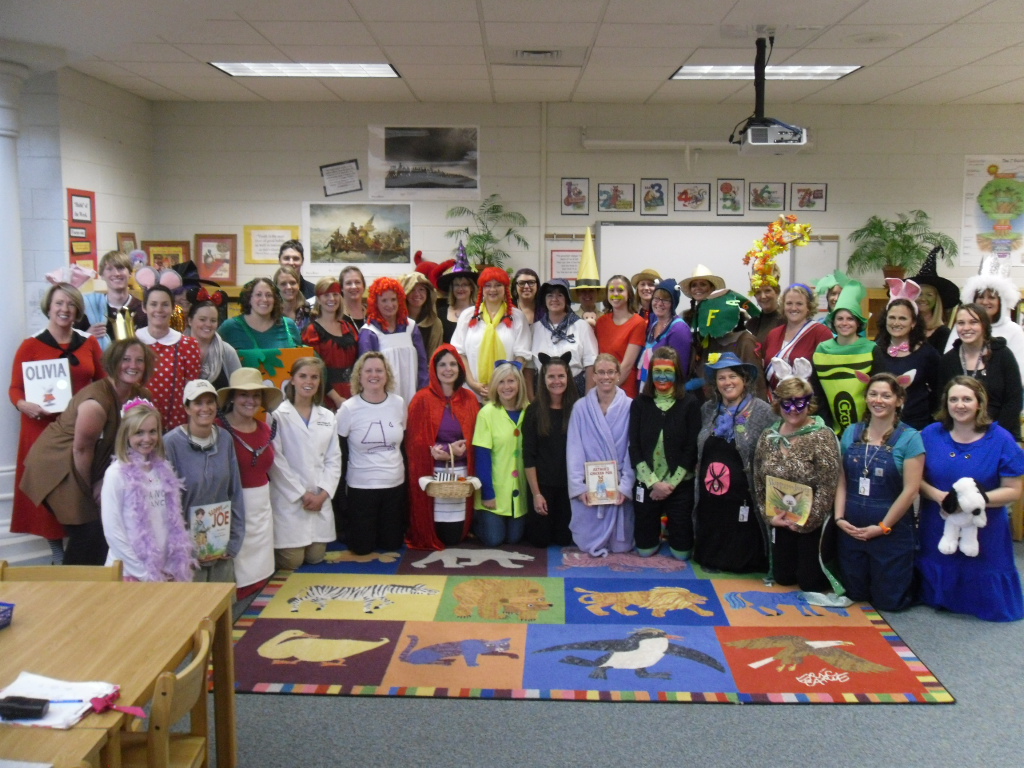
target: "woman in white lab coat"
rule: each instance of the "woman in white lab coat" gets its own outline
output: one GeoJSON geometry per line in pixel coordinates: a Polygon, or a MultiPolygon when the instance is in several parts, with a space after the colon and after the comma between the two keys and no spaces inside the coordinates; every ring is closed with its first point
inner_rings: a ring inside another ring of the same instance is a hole
{"type": "Polygon", "coordinates": [[[336,539],[332,500],[341,477],[341,457],[334,414],[322,405],[326,387],[326,371],[322,361],[315,357],[303,357],[295,362],[290,372],[291,380],[285,387],[287,399],[272,415],[278,425],[273,441],[276,473],[271,484],[271,501],[273,509],[275,562],[278,569],[294,570],[304,563],[315,564],[323,561],[327,544],[336,539]]]}

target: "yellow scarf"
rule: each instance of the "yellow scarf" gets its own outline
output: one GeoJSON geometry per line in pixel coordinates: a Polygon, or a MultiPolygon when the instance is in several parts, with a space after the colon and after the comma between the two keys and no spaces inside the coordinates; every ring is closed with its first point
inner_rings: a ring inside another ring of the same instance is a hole
{"type": "Polygon", "coordinates": [[[484,336],[479,349],[479,356],[477,368],[477,378],[481,384],[488,385],[492,376],[495,362],[506,358],[505,346],[497,332],[497,328],[504,318],[506,313],[506,305],[504,301],[496,314],[492,319],[485,304],[481,304],[481,319],[484,324],[484,336]]]}

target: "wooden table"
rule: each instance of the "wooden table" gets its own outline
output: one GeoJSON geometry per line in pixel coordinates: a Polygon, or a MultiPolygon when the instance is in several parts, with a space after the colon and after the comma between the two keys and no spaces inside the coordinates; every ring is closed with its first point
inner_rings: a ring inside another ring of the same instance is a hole
{"type": "Polygon", "coordinates": [[[78,768],[83,761],[95,766],[100,766],[100,749],[109,741],[106,729],[84,727],[67,730],[58,730],[29,727],[1,726],[4,730],[0,734],[0,758],[32,762],[52,763],[55,768],[78,768]]]}
{"type": "MultiPolygon", "coordinates": [[[[234,584],[182,583],[0,582],[0,601],[16,604],[13,624],[0,632],[0,689],[12,683],[22,670],[69,681],[107,681],[121,686],[120,704],[143,706],[150,700],[156,678],[162,671],[175,669],[190,651],[194,631],[205,616],[216,621],[213,643],[215,725],[218,768],[234,768],[237,762],[231,600],[234,584]]],[[[116,766],[120,756],[119,730],[126,716],[116,712],[89,714],[72,730],[101,729],[111,736],[104,752],[104,764],[116,766]]],[[[0,726],[0,757],[3,753],[10,727],[0,726]]]]}

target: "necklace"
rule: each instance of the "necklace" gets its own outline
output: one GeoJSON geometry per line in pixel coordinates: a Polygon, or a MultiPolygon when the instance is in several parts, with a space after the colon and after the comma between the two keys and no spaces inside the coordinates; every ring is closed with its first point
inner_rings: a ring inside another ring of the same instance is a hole
{"type": "Polygon", "coordinates": [[[961,344],[959,350],[959,356],[961,367],[965,375],[975,378],[980,378],[985,377],[985,370],[984,359],[990,345],[985,344],[979,352],[974,369],[969,368],[966,360],[965,345],[961,344]]]}

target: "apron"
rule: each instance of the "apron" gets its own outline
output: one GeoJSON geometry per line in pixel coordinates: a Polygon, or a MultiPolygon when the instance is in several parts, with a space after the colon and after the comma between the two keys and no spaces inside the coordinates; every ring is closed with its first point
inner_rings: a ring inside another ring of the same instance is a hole
{"type": "MultiPolygon", "coordinates": [[[[907,426],[901,422],[885,446],[866,445],[861,439],[865,425],[861,422],[852,426],[854,442],[842,457],[847,480],[845,517],[853,526],[862,527],[881,523],[893,502],[903,490],[903,477],[896,464],[893,448],[907,426]],[[862,494],[861,480],[869,479],[869,494],[862,494]]],[[[872,594],[883,592],[894,598],[887,605],[908,605],[913,569],[915,534],[912,511],[908,511],[892,528],[892,534],[877,537],[867,542],[861,542],[841,532],[838,539],[841,562],[849,562],[849,558],[866,556],[872,560],[870,578],[872,594]]]]}
{"type": "Polygon", "coordinates": [[[273,517],[270,499],[270,485],[266,484],[252,488],[243,488],[243,498],[245,505],[245,534],[242,545],[234,561],[235,579],[238,587],[243,587],[263,581],[273,575],[275,571],[273,527],[273,517]]]}
{"type": "Polygon", "coordinates": [[[704,567],[737,573],[764,572],[768,566],[767,544],[762,518],[752,497],[741,457],[734,444],[720,437],[712,435],[705,440],[697,481],[697,506],[695,512],[696,530],[694,560],[704,567]]]}
{"type": "Polygon", "coordinates": [[[378,339],[379,350],[390,365],[396,381],[396,393],[403,398],[406,411],[417,389],[418,377],[418,355],[413,341],[412,324],[402,332],[385,333],[370,325],[378,339]]]}

